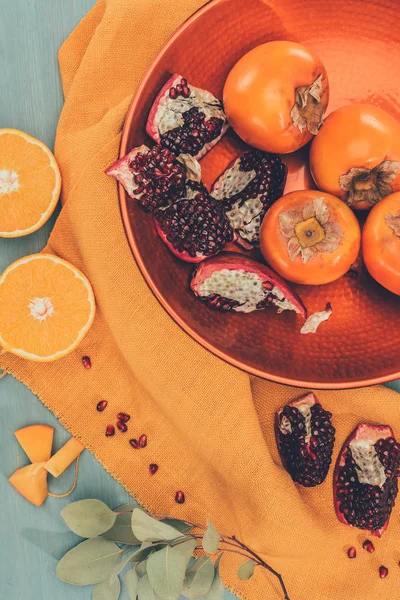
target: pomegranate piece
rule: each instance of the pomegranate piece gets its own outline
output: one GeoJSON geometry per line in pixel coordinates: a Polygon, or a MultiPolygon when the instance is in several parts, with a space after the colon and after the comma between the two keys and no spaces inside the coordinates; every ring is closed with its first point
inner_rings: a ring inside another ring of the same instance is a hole
{"type": "Polygon", "coordinates": [[[122,184],[128,195],[139,202],[146,210],[150,212],[159,207],[166,206],[180,198],[193,196],[199,191],[206,189],[201,182],[201,169],[199,164],[193,157],[182,155],[178,158],[168,150],[158,145],[151,148],[144,145],[135,148],[108,168],[104,173],[113,177],[122,184]]]}
{"type": "Polygon", "coordinates": [[[259,235],[261,223],[268,208],[283,194],[287,173],[287,167],[278,156],[257,150],[249,150],[234,160],[213,184],[211,191],[212,196],[223,203],[224,209],[231,224],[237,235],[237,242],[248,249],[259,245],[259,235]]]}
{"type": "Polygon", "coordinates": [[[225,311],[233,311],[246,313],[274,306],[280,313],[284,310],[292,310],[306,318],[307,312],[301,300],[277,274],[263,264],[242,254],[225,252],[200,264],[193,273],[190,286],[195,295],[209,306],[225,311]]]}
{"type": "Polygon", "coordinates": [[[387,528],[398,491],[397,471],[400,465],[400,444],[395,440],[392,429],[388,426],[378,425],[360,424],[345,442],[337,460],[334,477],[334,503],[337,516],[342,523],[369,531],[373,535],[380,537],[387,528]]]}
{"type": "Polygon", "coordinates": [[[278,448],[283,465],[295,482],[307,487],[313,487],[322,483],[326,478],[331,462],[335,436],[335,430],[331,421],[332,414],[323,408],[313,393],[309,393],[297,400],[288,404],[278,411],[276,415],[276,436],[278,448]]]}
{"type": "Polygon", "coordinates": [[[207,153],[222,137],[229,127],[221,102],[210,92],[190,85],[180,74],[174,74],[163,87],[156,98],[150,112],[146,128],[147,134],[160,145],[178,155],[184,153],[195,157],[199,159],[207,153]]]}
{"type": "Polygon", "coordinates": [[[208,257],[216,254],[234,239],[234,233],[224,213],[218,204],[206,193],[199,193],[192,199],[185,198],[158,210],[154,214],[156,230],[164,242],[174,255],[187,262],[199,262],[208,257]]]}
{"type": "Polygon", "coordinates": [[[351,559],[355,558],[357,554],[356,549],[354,547],[350,547],[347,552],[348,557],[351,559]]]}

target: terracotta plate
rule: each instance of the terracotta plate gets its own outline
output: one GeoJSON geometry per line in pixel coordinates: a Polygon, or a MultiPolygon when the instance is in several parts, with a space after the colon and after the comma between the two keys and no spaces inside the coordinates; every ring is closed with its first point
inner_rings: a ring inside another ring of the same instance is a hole
{"type": "MultiPolygon", "coordinates": [[[[127,196],[120,185],[119,194],[126,234],[136,260],[151,289],[167,311],[184,330],[202,345],[230,363],[255,375],[283,383],[320,388],[346,388],[382,382],[400,377],[400,298],[389,293],[373,281],[364,270],[356,280],[345,277],[332,284],[316,287],[296,286],[310,312],[323,309],[328,300],[334,309],[331,319],[322,325],[316,334],[299,335],[301,320],[293,314],[261,311],[250,314],[223,314],[207,308],[194,298],[187,287],[191,267],[175,258],[159,239],[153,228],[152,218],[127,196]]],[[[172,73],[179,72],[194,85],[208,89],[220,98],[227,74],[239,57],[258,44],[277,39],[288,39],[306,44],[319,54],[328,71],[331,87],[330,111],[349,102],[368,102],[379,105],[400,119],[400,25],[397,1],[337,0],[332,2],[287,0],[214,0],[187,20],[165,46],[149,68],[130,106],[123,132],[120,155],[126,154],[132,147],[151,142],[144,131],[150,106],[157,92],[172,73]]],[[[229,162],[245,146],[230,132],[201,162],[205,183],[210,184],[229,162]]],[[[289,162],[290,174],[286,191],[311,185],[306,165],[307,151],[284,159],[289,162]]]]}

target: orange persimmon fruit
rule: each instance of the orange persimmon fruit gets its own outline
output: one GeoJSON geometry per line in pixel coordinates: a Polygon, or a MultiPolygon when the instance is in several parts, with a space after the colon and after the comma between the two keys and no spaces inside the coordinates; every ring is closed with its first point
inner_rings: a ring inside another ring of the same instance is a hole
{"type": "Polygon", "coordinates": [[[366,267],[373,278],[386,288],[395,294],[400,295],[400,191],[386,197],[373,208],[369,214],[365,223],[362,234],[362,253],[366,267]]]}
{"type": "Polygon", "coordinates": [[[37,506],[41,506],[46,499],[48,494],[47,477],[47,472],[44,467],[44,463],[36,463],[28,465],[17,470],[9,477],[8,482],[27,500],[37,506]]]}
{"type": "Polygon", "coordinates": [[[297,43],[288,41],[273,41],[255,47],[238,61],[229,74],[224,87],[224,106],[229,122],[238,135],[251,146],[267,151],[281,154],[295,151],[306,144],[319,130],[329,99],[329,85],[326,71],[320,59],[307,48],[297,43]]]}
{"type": "Polygon", "coordinates": [[[353,212],[338,197],[316,190],[299,190],[285,195],[275,202],[268,211],[262,223],[260,235],[260,248],[267,263],[284,278],[295,283],[314,285],[329,283],[343,276],[355,261],[359,253],[361,233],[359,224],[353,212]]]}
{"type": "Polygon", "coordinates": [[[368,210],[383,198],[392,193],[400,190],[400,122],[379,107],[367,104],[353,104],[341,107],[327,117],[322,128],[312,142],[310,153],[310,167],[313,178],[320,189],[337,196],[354,209],[368,210]]]}
{"type": "Polygon", "coordinates": [[[42,463],[50,460],[54,434],[54,428],[48,425],[41,424],[37,424],[22,428],[14,432],[14,435],[32,463],[42,463]]]}

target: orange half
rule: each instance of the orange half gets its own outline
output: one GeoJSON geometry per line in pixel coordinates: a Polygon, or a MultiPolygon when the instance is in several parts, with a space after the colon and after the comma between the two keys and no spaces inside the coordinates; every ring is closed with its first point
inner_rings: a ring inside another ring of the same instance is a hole
{"type": "Polygon", "coordinates": [[[93,291],[89,281],[80,271],[68,262],[53,255],[45,254],[34,254],[18,260],[9,266],[0,277],[0,345],[4,350],[28,359],[42,362],[55,360],[72,352],[82,340],[92,324],[95,314],[95,303],[93,291]]]}
{"type": "Polygon", "coordinates": [[[48,220],[55,208],[59,198],[61,186],[61,178],[59,169],[53,154],[43,143],[23,132],[13,129],[0,129],[0,237],[10,238],[24,236],[37,230],[48,220]]]}

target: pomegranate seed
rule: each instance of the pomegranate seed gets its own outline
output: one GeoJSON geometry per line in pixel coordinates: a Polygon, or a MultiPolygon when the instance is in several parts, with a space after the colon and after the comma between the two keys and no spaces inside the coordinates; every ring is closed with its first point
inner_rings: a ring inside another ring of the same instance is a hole
{"type": "Polygon", "coordinates": [[[85,369],[90,369],[91,367],[91,361],[89,356],[83,356],[82,359],[82,363],[85,369]]]}
{"type": "Polygon", "coordinates": [[[142,434],[139,439],[139,444],[141,448],[145,448],[147,445],[147,436],[144,434],[142,434]]]}
{"type": "Polygon", "coordinates": [[[172,87],[169,92],[169,95],[171,99],[176,99],[178,95],[176,88],[172,87]]]}
{"type": "Polygon", "coordinates": [[[190,89],[186,86],[183,86],[182,91],[182,96],[186,98],[188,98],[189,97],[191,92],[190,93],[190,89]]]}
{"type": "Polygon", "coordinates": [[[187,87],[187,80],[184,78],[182,78],[181,81],[181,85],[185,87],[186,85],[187,87]]]}
{"type": "Polygon", "coordinates": [[[106,437],[109,437],[114,436],[115,432],[115,429],[113,425],[108,425],[106,429],[106,437]]]}
{"type": "Polygon", "coordinates": [[[108,402],[106,400],[102,400],[98,402],[97,407],[96,407],[98,412],[103,412],[107,406],[108,402]]]}
{"type": "Polygon", "coordinates": [[[379,574],[381,579],[383,579],[387,577],[388,575],[388,568],[382,565],[382,566],[379,567],[379,574]]]}
{"type": "Polygon", "coordinates": [[[356,554],[356,549],[354,547],[350,547],[348,550],[347,554],[350,559],[351,559],[355,558],[357,553],[356,554]]]}
{"type": "Polygon", "coordinates": [[[122,432],[126,432],[128,428],[125,422],[121,421],[118,421],[117,424],[118,429],[122,432]]]}
{"type": "Polygon", "coordinates": [[[183,90],[183,86],[180,84],[179,83],[176,87],[176,90],[178,94],[181,94],[183,90]]]}
{"type": "Polygon", "coordinates": [[[118,421],[121,421],[125,423],[129,421],[130,419],[130,415],[126,413],[121,412],[117,414],[117,417],[118,421]]]}
{"type": "Polygon", "coordinates": [[[154,475],[158,470],[158,465],[153,463],[154,464],[150,464],[149,469],[151,475],[154,475]]]}
{"type": "Polygon", "coordinates": [[[131,446],[135,449],[139,449],[140,447],[140,445],[137,439],[131,439],[129,442],[131,446]]]}
{"type": "Polygon", "coordinates": [[[362,545],[363,549],[370,553],[373,553],[375,550],[375,548],[373,544],[370,540],[365,540],[362,545]]]}
{"type": "Polygon", "coordinates": [[[185,496],[183,492],[184,491],[177,491],[175,497],[175,499],[176,503],[181,504],[183,504],[185,501],[185,496]]]}

